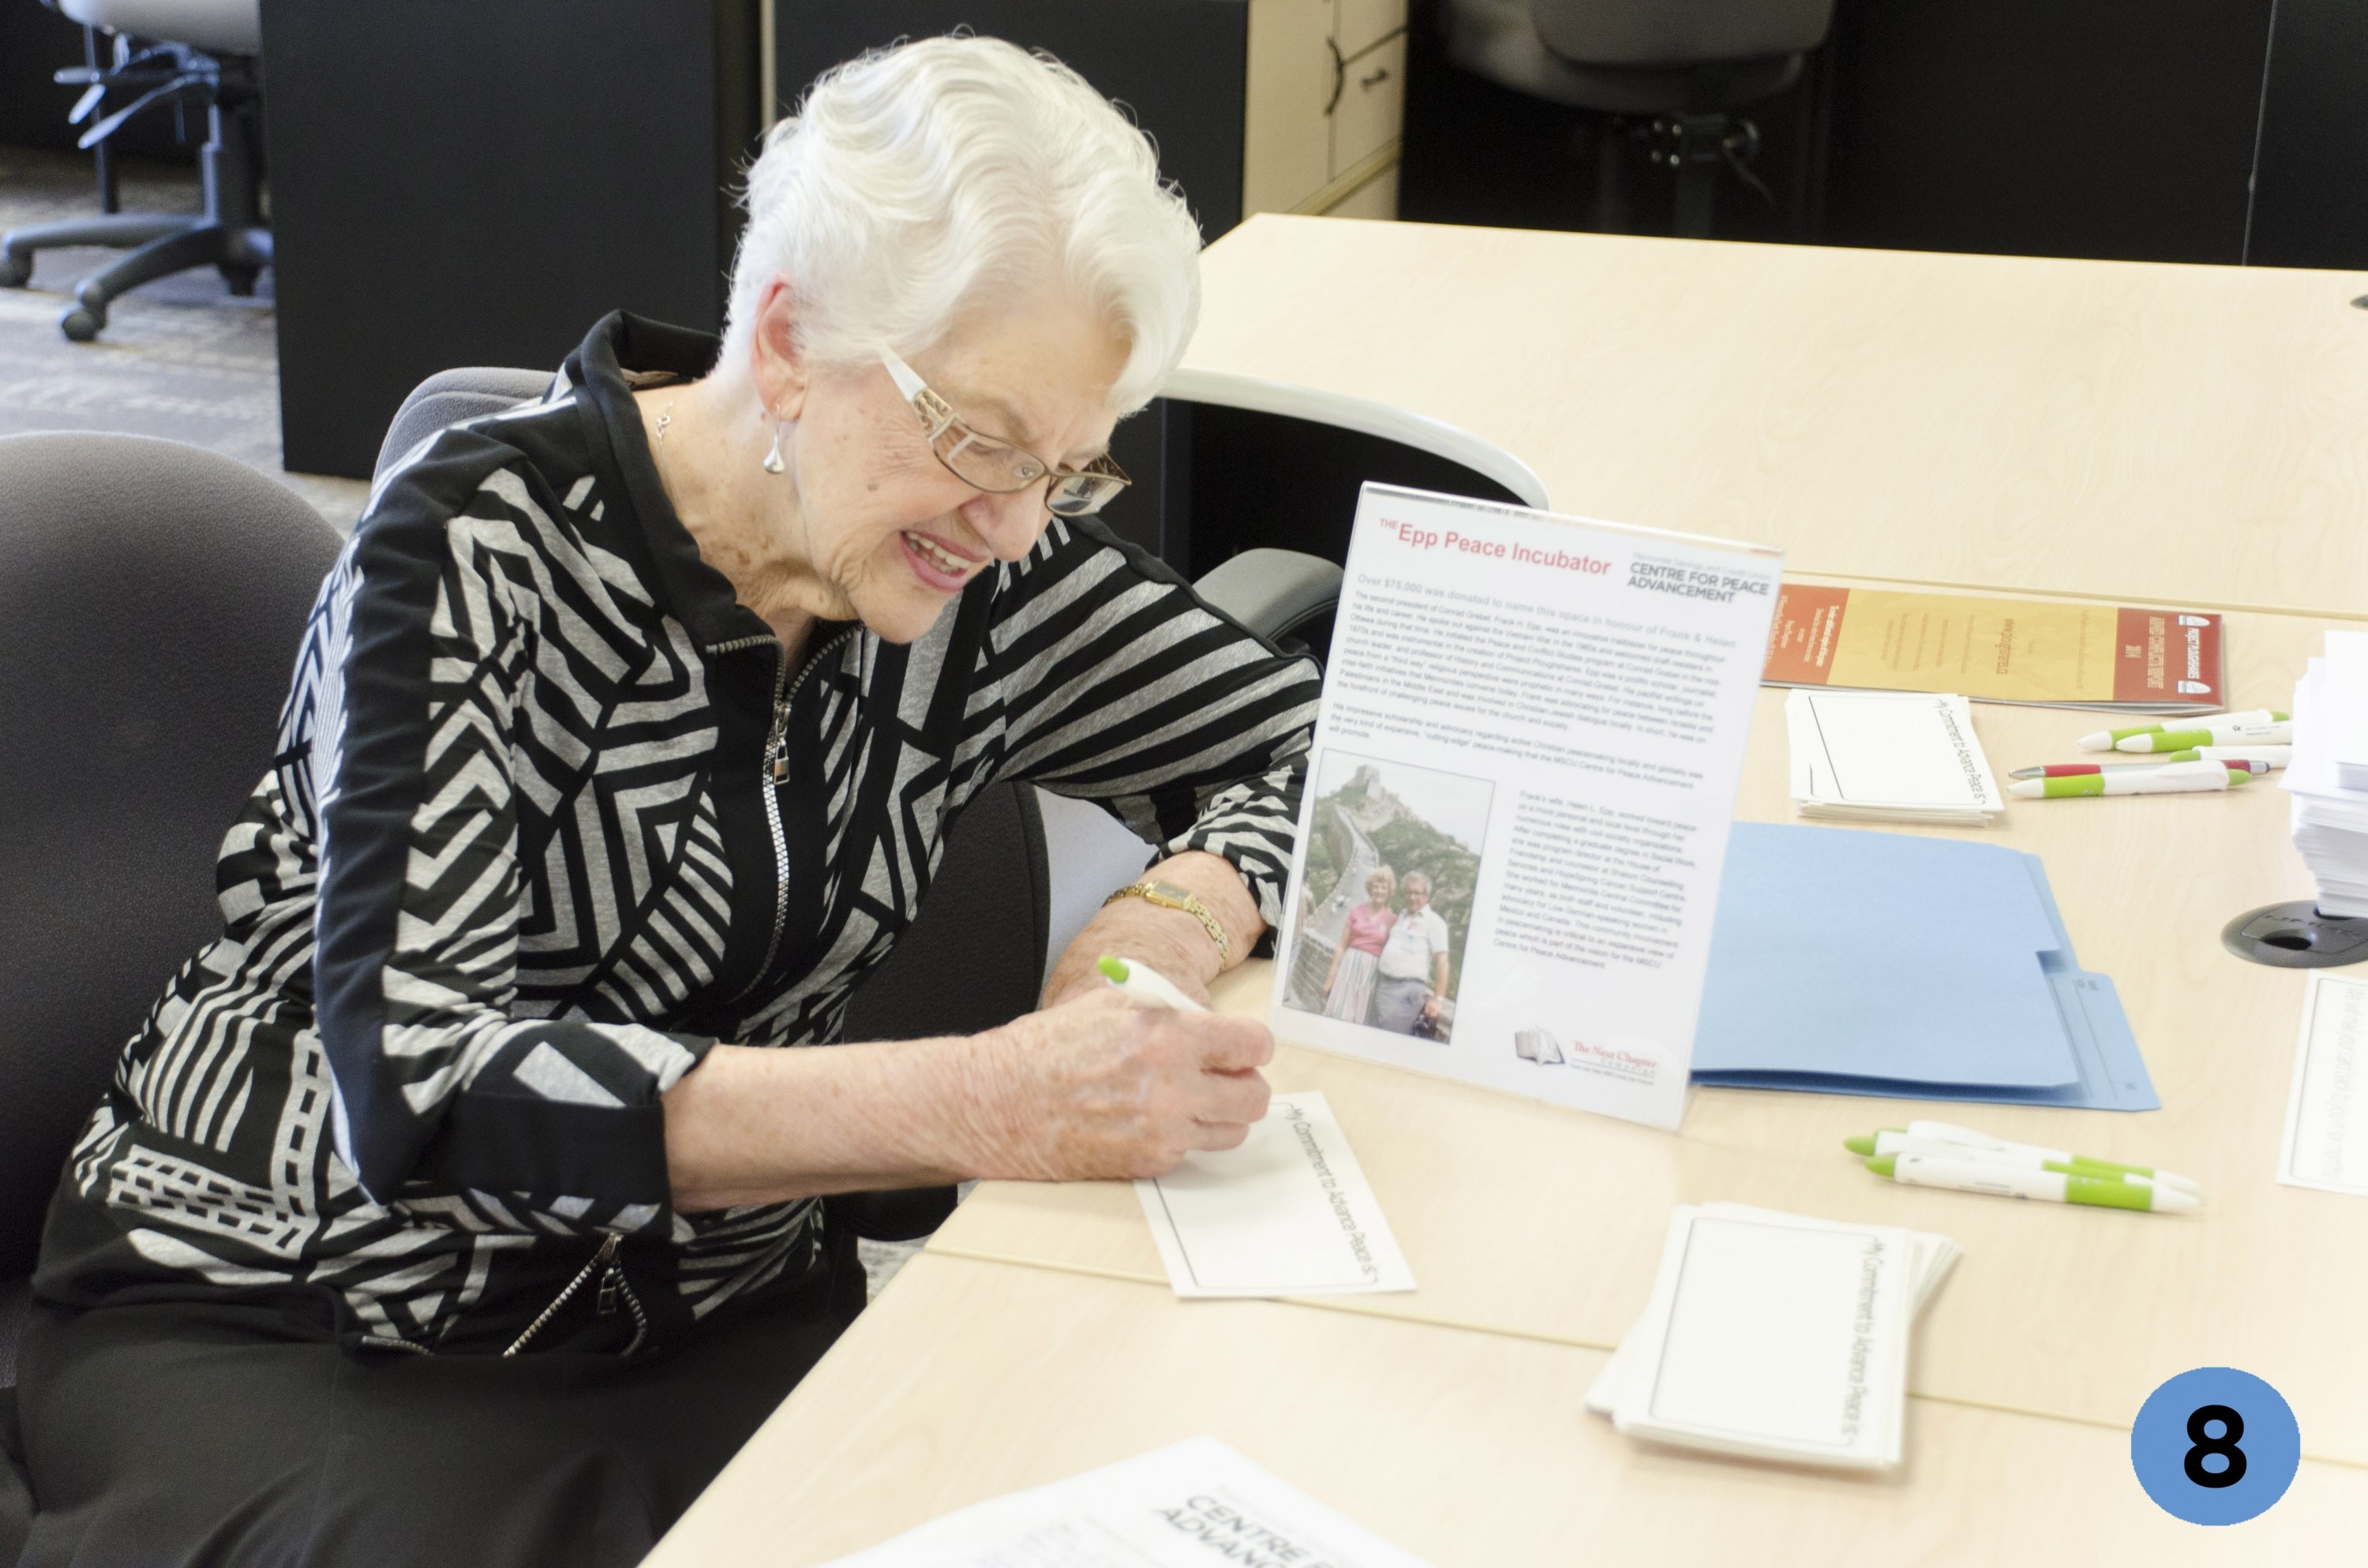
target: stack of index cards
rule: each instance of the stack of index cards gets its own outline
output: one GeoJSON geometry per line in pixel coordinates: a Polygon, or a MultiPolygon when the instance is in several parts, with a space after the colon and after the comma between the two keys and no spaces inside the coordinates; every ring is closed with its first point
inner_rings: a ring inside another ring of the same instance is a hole
{"type": "Polygon", "coordinates": [[[1677,1209],[1655,1290],[1644,1316],[1614,1352],[1586,1397],[1585,1405],[1633,1437],[1748,1458],[1858,1470],[1888,1470],[1900,1462],[1910,1329],[1915,1318],[1955,1261],[1959,1249],[1945,1236],[1893,1227],[1844,1224],[1730,1203],[1677,1209]]]}
{"type": "Polygon", "coordinates": [[[1984,826],[2004,809],[2004,800],[1975,732],[1969,704],[1962,695],[1868,692],[1795,688],[1785,701],[1792,795],[1802,816],[1984,826]]]}

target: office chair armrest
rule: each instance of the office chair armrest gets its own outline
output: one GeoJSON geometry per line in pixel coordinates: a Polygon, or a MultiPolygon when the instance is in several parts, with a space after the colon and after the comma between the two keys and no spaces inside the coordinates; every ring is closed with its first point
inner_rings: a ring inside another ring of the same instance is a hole
{"type": "Polygon", "coordinates": [[[1344,574],[1341,567],[1327,560],[1293,551],[1260,547],[1240,552],[1203,575],[1196,585],[1197,592],[1213,607],[1269,641],[1278,641],[1316,619],[1330,614],[1339,597],[1344,574]]]}
{"type": "Polygon", "coordinates": [[[882,1242],[909,1242],[928,1237],[952,1213],[958,1200],[958,1187],[952,1186],[848,1194],[825,1199],[826,1224],[844,1227],[861,1239],[882,1242]]]}

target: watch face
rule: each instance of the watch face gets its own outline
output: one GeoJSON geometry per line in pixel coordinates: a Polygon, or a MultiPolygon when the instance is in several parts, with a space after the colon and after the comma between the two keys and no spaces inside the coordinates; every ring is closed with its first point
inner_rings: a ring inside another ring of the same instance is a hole
{"type": "Polygon", "coordinates": [[[1192,896],[1190,892],[1174,884],[1156,881],[1147,884],[1147,892],[1155,899],[1181,905],[1187,903],[1192,896]]]}

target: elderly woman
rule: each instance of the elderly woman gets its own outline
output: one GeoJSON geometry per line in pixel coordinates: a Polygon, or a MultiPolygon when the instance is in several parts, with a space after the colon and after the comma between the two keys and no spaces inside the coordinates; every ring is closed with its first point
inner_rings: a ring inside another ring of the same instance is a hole
{"type": "Polygon", "coordinates": [[[1193,991],[1247,953],[1277,914],[1317,685],[1090,518],[1126,482],[1104,454],[1116,418],[1145,403],[1178,358],[1197,310],[1197,233],[1143,137],[1069,71],[988,40],[925,41],[849,64],[818,85],[755,164],[723,343],[622,315],[597,325],[538,405],[440,432],[387,478],[320,597],[283,715],[280,754],[222,846],[223,935],[172,981],[81,1139],[50,1220],[22,1359],[21,1431],[39,1507],[28,1563],[625,1562],[636,1560],[830,1343],[861,1285],[849,1238],[824,1222],[823,1196],[962,1179],[1133,1177],[1241,1141],[1266,1108],[1267,1031],[1254,1021],[1135,1008],[1093,978],[1096,952],[1129,954],[1193,991]],[[1115,900],[1053,971],[1042,1011],[975,1038],[836,1045],[850,991],[905,930],[962,803],[1006,778],[1098,801],[1165,850],[1149,896],[1115,900]]]}
{"type": "Polygon", "coordinates": [[[1380,955],[1397,918],[1390,904],[1396,880],[1391,867],[1378,866],[1366,879],[1367,903],[1349,908],[1326,976],[1322,1011],[1327,1017],[1360,1024],[1368,1022],[1380,955]]]}

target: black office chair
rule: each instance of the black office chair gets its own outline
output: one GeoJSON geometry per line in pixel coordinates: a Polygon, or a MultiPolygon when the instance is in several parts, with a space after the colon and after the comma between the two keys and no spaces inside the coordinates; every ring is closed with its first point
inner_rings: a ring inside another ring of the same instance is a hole
{"type": "Polygon", "coordinates": [[[131,94],[131,101],[94,120],[78,140],[83,148],[98,147],[133,117],[167,106],[178,112],[202,103],[208,113],[209,135],[199,154],[205,210],[199,214],[128,214],[108,211],[89,218],[31,226],[0,234],[0,286],[22,287],[30,279],[36,251],[72,246],[129,248],[131,252],[77,284],[75,301],[58,319],[69,340],[91,342],[105,325],[112,300],[143,283],[196,267],[216,266],[233,295],[253,295],[260,269],[272,261],[272,237],[260,213],[259,54],[260,0],[44,0],[73,19],[117,36],[157,40],[138,50],[120,41],[111,64],[59,72],[58,81],[86,87],[69,121],[79,124],[104,107],[110,94],[131,94]]]}
{"type": "Polygon", "coordinates": [[[1728,170],[1768,195],[1749,166],[1759,143],[1757,127],[1733,111],[1781,91],[1800,76],[1806,52],[1821,45],[1830,27],[1833,0],[1440,0],[1438,16],[1452,62],[1501,85],[1557,104],[1610,117],[1596,142],[1599,227],[1625,228],[1626,201],[1620,160],[1631,131],[1651,142],[1650,158],[1675,170],[1674,233],[1682,238],[1709,236],[1720,175],[1728,170]]]}
{"type": "MultiPolygon", "coordinates": [[[[13,1396],[17,1344],[43,1214],[76,1131],[97,1102],[118,1054],[175,970],[221,929],[212,868],[225,830],[272,762],[276,728],[305,618],[341,540],[307,504],[245,465],[180,443],[128,436],[48,433],[0,438],[0,1401],[13,1396]]],[[[23,1488],[0,1472],[0,1562],[23,1488]]]]}

